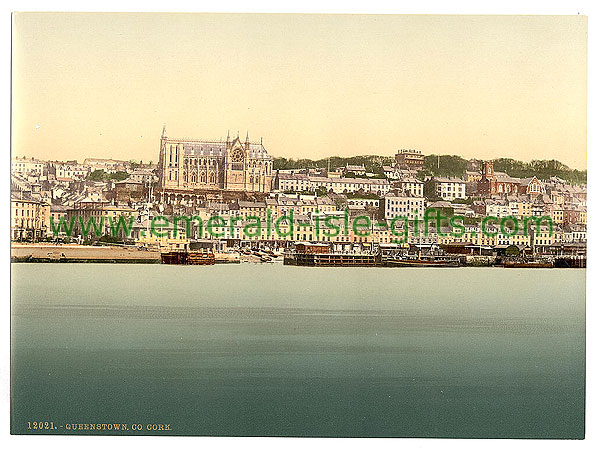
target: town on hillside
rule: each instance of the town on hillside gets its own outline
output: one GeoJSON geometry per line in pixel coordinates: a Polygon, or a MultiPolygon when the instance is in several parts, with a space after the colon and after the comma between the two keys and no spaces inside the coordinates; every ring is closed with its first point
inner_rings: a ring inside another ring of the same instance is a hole
{"type": "Polygon", "coordinates": [[[299,243],[323,245],[331,252],[370,252],[385,251],[491,256],[510,254],[517,257],[536,256],[586,258],[586,184],[571,182],[546,172],[521,178],[500,170],[496,161],[467,160],[463,173],[445,176],[432,174],[425,168],[426,156],[419,150],[399,149],[393,158],[383,158],[375,170],[362,164],[334,164],[328,158],[322,167],[292,167],[280,168],[260,140],[228,135],[226,140],[204,140],[173,138],[164,129],[156,144],[159,149],[156,162],[91,158],[81,161],[46,161],[28,157],[13,157],[11,168],[11,238],[14,243],[38,243],[128,246],[163,252],[194,245],[209,248],[216,252],[234,252],[244,248],[283,251],[299,243]],[[184,234],[173,223],[176,216],[198,217],[206,221],[217,214],[225,223],[218,236],[201,227],[193,227],[184,234]],[[282,236],[263,229],[250,234],[245,232],[249,217],[276,220],[291,213],[293,223],[284,222],[290,232],[282,236]],[[335,236],[322,232],[324,222],[351,220],[357,217],[367,217],[367,233],[354,230],[335,236]],[[115,235],[110,228],[117,217],[133,218],[130,233],[115,235]],[[149,233],[150,224],[158,216],[167,218],[170,224],[160,237],[149,233]],[[443,212],[444,219],[435,227],[427,227],[424,218],[428,208],[443,212]],[[405,217],[413,224],[400,242],[397,233],[409,222],[394,223],[396,217],[405,217]],[[81,227],[86,222],[103,218],[100,233],[81,227]],[[456,233],[456,224],[446,219],[453,216],[462,216],[463,233],[456,233]],[[547,218],[552,220],[534,221],[519,230],[517,224],[528,217],[547,218]],[[59,227],[61,221],[74,224],[70,233],[59,227]],[[228,217],[244,217],[229,227],[228,217]],[[484,217],[496,218],[485,222],[484,217]]]}

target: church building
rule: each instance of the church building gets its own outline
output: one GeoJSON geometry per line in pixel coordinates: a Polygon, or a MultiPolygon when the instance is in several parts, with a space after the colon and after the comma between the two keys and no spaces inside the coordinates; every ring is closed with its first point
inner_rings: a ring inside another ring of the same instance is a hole
{"type": "Polygon", "coordinates": [[[243,143],[238,136],[231,140],[228,133],[226,141],[210,141],[190,139],[176,139],[167,137],[164,127],[160,142],[160,149],[158,166],[159,186],[162,191],[180,192],[217,191],[236,191],[266,193],[270,192],[273,168],[273,159],[267,152],[262,143],[250,142],[247,134],[243,143]]]}

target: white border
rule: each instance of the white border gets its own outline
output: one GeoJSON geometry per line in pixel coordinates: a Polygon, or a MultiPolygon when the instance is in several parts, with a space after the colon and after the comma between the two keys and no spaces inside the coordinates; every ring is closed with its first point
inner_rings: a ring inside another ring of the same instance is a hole
{"type": "MultiPolygon", "coordinates": [[[[588,16],[589,43],[588,58],[589,75],[588,98],[589,111],[588,122],[588,172],[597,173],[599,157],[595,156],[594,125],[599,123],[597,107],[598,91],[592,81],[599,79],[597,51],[598,35],[596,31],[598,9],[594,1],[549,1],[531,2],[508,0],[501,2],[461,1],[408,2],[401,4],[394,2],[377,0],[365,1],[323,1],[311,0],[288,2],[257,0],[249,2],[227,0],[218,2],[171,1],[167,2],[148,1],[140,2],[107,0],[102,2],[84,4],[74,1],[54,1],[50,3],[41,1],[8,2],[2,20],[3,80],[1,93],[3,97],[2,122],[7,150],[0,163],[3,210],[9,213],[9,177],[10,95],[10,67],[11,11],[83,11],[230,12],[333,13],[404,14],[536,14],[547,15],[580,13],[588,16]]],[[[598,189],[593,177],[589,177],[588,186],[588,237],[587,367],[586,441],[578,441],[401,439],[310,439],[284,438],[177,438],[145,437],[9,436],[9,413],[8,409],[9,389],[9,296],[6,288],[10,285],[10,269],[9,256],[5,253],[1,275],[6,295],[1,315],[2,334],[4,341],[0,351],[2,360],[0,368],[0,430],[6,448],[32,446],[48,448],[93,448],[136,446],[151,448],[162,448],[166,445],[219,448],[233,446],[267,449],[318,447],[356,448],[367,445],[382,448],[444,448],[479,449],[483,446],[489,449],[512,447],[542,448],[598,446],[600,434],[597,429],[600,422],[598,411],[598,353],[595,345],[598,341],[597,323],[600,297],[595,281],[598,277],[596,258],[600,228],[596,225],[598,189]]],[[[4,244],[10,254],[9,231],[9,220],[4,220],[4,231],[0,231],[0,236],[5,236],[4,244]]]]}

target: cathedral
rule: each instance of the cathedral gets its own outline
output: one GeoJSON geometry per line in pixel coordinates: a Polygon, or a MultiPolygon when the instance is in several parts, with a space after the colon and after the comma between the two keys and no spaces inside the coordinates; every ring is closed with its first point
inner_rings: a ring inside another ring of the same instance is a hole
{"type": "Polygon", "coordinates": [[[160,149],[158,166],[159,186],[162,191],[180,192],[217,191],[237,191],[267,193],[271,190],[273,159],[262,145],[262,138],[260,143],[254,143],[250,142],[247,134],[243,143],[238,136],[232,140],[228,133],[226,141],[208,141],[189,139],[175,139],[167,137],[164,127],[160,141],[160,149]]]}

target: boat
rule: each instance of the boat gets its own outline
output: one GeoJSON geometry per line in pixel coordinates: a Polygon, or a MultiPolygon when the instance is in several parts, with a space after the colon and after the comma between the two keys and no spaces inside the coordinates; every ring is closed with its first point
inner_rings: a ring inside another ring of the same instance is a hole
{"type": "Polygon", "coordinates": [[[307,253],[295,252],[285,256],[283,261],[284,265],[308,266],[317,267],[371,267],[381,265],[381,256],[377,254],[355,253],[357,254],[343,253],[307,253]]]}
{"type": "Polygon", "coordinates": [[[161,252],[161,264],[171,264],[175,265],[186,264],[187,258],[187,252],[177,252],[174,251],[170,252],[161,252]]]}
{"type": "Polygon", "coordinates": [[[161,253],[161,264],[180,265],[215,265],[215,256],[213,252],[208,251],[172,251],[170,252],[165,252],[161,253]]]}
{"type": "Polygon", "coordinates": [[[443,260],[411,259],[391,259],[386,261],[386,264],[393,267],[459,267],[460,265],[458,260],[443,260]]]}
{"type": "Polygon", "coordinates": [[[554,266],[553,262],[543,261],[520,261],[522,262],[514,261],[509,262],[505,262],[502,267],[509,268],[553,268],[554,266]]]}
{"type": "Polygon", "coordinates": [[[188,254],[188,265],[215,265],[215,256],[213,252],[209,251],[210,252],[202,251],[189,251],[188,254]]]}

